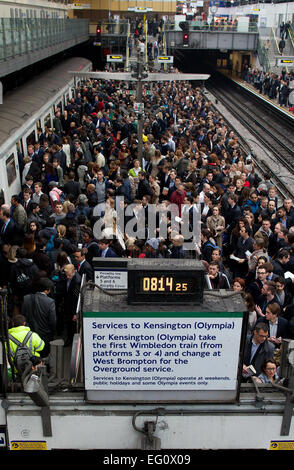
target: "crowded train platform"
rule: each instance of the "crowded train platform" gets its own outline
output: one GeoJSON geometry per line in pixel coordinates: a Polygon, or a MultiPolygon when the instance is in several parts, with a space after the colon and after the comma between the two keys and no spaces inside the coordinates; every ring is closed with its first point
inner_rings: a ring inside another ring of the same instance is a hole
{"type": "Polygon", "coordinates": [[[270,325],[267,341],[278,351],[283,337],[294,338],[293,320],[294,238],[294,209],[292,199],[281,200],[269,177],[262,178],[256,172],[252,158],[243,153],[237,137],[201,91],[187,82],[155,83],[150,92],[142,91],[145,113],[142,138],[143,144],[142,155],[139,155],[137,120],[132,97],[126,83],[89,79],[76,89],[75,96],[68,101],[63,112],[57,107],[52,127],[40,130],[37,143],[29,146],[27,155],[19,155],[22,183],[21,193],[12,195],[10,203],[1,205],[1,287],[9,289],[8,310],[12,329],[28,324],[44,343],[40,356],[47,357],[52,339],[63,338],[66,346],[71,346],[76,329],[76,310],[82,278],[94,282],[93,259],[101,257],[136,258],[158,258],[179,259],[191,258],[201,260],[211,289],[224,289],[241,293],[249,311],[248,334],[253,334],[258,323],[270,325]],[[279,325],[282,317],[283,330],[279,325]]]}

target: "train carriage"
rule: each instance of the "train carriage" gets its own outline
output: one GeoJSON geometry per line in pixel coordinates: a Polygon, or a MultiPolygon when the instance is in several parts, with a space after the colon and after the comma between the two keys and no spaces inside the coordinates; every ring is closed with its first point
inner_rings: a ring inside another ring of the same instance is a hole
{"type": "Polygon", "coordinates": [[[68,74],[68,70],[77,70],[86,72],[92,69],[92,63],[86,58],[72,58],[44,72],[33,80],[4,96],[3,103],[0,107],[0,186],[2,190],[2,200],[7,203],[13,194],[17,194],[20,190],[21,186],[19,162],[22,157],[26,156],[29,144],[35,143],[37,139],[37,130],[41,128],[43,132],[45,124],[52,123],[56,107],[61,107],[62,111],[68,99],[72,98],[74,94],[74,88],[77,84],[76,79],[68,74]]]}

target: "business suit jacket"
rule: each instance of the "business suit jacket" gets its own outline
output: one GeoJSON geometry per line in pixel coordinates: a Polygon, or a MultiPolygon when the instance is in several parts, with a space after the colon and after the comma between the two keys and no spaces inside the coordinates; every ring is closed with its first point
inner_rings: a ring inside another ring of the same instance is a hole
{"type": "Polygon", "coordinates": [[[64,185],[63,190],[66,195],[72,194],[76,199],[81,193],[80,183],[76,181],[69,181],[64,185]]]}
{"type": "Polygon", "coordinates": [[[230,233],[235,226],[236,223],[238,219],[242,216],[242,212],[240,207],[239,207],[236,203],[234,207],[229,207],[226,214],[225,213],[225,218],[227,226],[229,225],[228,229],[228,233],[230,233]]]}
{"type": "MultiPolygon", "coordinates": [[[[278,318],[278,324],[276,337],[279,338],[279,337],[286,338],[288,334],[288,321],[284,318],[280,316],[278,318]]],[[[263,317],[261,318],[259,318],[256,323],[264,323],[270,326],[270,322],[263,317]]]]}
{"type": "Polygon", "coordinates": [[[81,278],[80,274],[76,272],[68,285],[67,281],[65,281],[64,304],[64,312],[66,317],[72,319],[72,318],[76,313],[76,311],[78,300],[80,289],[81,282],[81,278]]]}
{"type": "MultiPolygon", "coordinates": [[[[106,251],[105,257],[117,257],[117,254],[110,248],[108,248],[107,253],[106,251]]],[[[101,257],[102,257],[102,250],[100,249],[99,248],[98,255],[96,256],[101,257]]]]}
{"type": "Polygon", "coordinates": [[[94,272],[93,268],[89,262],[85,260],[86,261],[82,262],[80,266],[78,265],[77,271],[81,278],[82,278],[85,273],[86,277],[86,281],[94,281],[94,272]]]}
{"type": "Polygon", "coordinates": [[[7,243],[11,244],[12,243],[15,232],[15,225],[13,220],[11,219],[10,218],[9,222],[5,228],[5,223],[2,223],[0,230],[0,236],[2,244],[6,244],[7,243]]]}
{"type": "Polygon", "coordinates": [[[253,335],[251,335],[246,338],[244,350],[243,362],[246,366],[253,365],[256,371],[257,376],[262,372],[261,368],[265,360],[272,359],[274,354],[275,346],[267,340],[264,343],[260,344],[256,352],[251,361],[250,360],[252,343],[252,339],[253,335]]]}

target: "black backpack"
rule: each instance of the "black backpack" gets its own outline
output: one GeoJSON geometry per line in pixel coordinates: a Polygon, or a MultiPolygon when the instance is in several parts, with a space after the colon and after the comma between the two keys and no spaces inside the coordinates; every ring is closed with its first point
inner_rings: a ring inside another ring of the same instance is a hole
{"type": "Polygon", "coordinates": [[[33,356],[32,352],[28,346],[26,346],[27,343],[30,339],[32,335],[32,331],[29,331],[22,342],[20,342],[15,338],[11,335],[9,333],[9,339],[17,345],[17,348],[15,352],[14,359],[14,363],[16,367],[19,372],[23,372],[26,366],[30,363],[33,356]]]}

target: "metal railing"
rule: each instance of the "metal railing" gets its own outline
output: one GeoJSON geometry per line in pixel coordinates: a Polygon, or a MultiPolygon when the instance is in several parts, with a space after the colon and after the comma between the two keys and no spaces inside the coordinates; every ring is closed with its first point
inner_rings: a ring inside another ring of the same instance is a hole
{"type": "Polygon", "coordinates": [[[271,39],[273,46],[274,44],[274,49],[275,53],[277,53],[281,55],[281,53],[278,42],[278,39],[275,32],[274,28],[271,28],[271,39]]]}
{"type": "Polygon", "coordinates": [[[265,72],[269,72],[271,67],[270,64],[270,62],[268,54],[268,49],[264,46],[259,37],[258,41],[258,45],[257,50],[259,61],[265,72]]]}
{"type": "Polygon", "coordinates": [[[294,50],[294,27],[291,23],[289,30],[288,29],[289,37],[289,38],[291,42],[293,48],[294,50]]]}
{"type": "Polygon", "coordinates": [[[88,20],[82,19],[50,19],[36,18],[32,19],[24,18],[0,18],[0,61],[6,60],[18,56],[30,53],[73,40],[77,42],[82,42],[89,33],[88,20]]]}
{"type": "MultiPolygon", "coordinates": [[[[190,32],[196,31],[207,32],[239,32],[238,27],[236,23],[229,24],[223,23],[225,24],[211,23],[209,24],[205,22],[199,21],[189,21],[188,24],[190,32]]],[[[165,32],[172,31],[182,31],[179,25],[171,22],[167,22],[165,26],[165,32]]],[[[248,33],[258,33],[258,28],[256,23],[248,23],[248,33]]],[[[244,31],[239,31],[242,32],[244,31]]]]}

